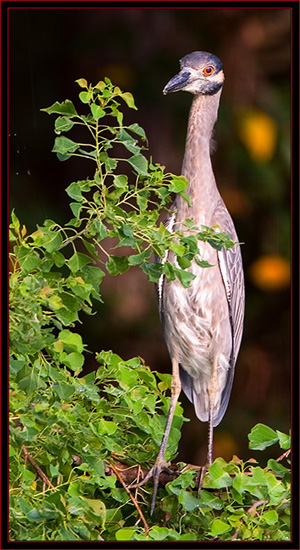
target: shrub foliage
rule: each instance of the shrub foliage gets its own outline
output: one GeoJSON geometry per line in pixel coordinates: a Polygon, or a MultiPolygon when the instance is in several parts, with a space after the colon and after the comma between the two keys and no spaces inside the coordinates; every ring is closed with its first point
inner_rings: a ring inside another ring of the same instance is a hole
{"type": "MultiPolygon", "coordinates": [[[[262,468],[252,459],[244,462],[235,456],[229,463],[220,458],[216,459],[205,477],[200,499],[196,498],[195,480],[198,472],[181,463],[174,468],[174,475],[160,488],[155,513],[150,518],[148,506],[151,499],[151,482],[136,490],[127,487],[139,474],[139,469],[148,470],[155,460],[163,434],[169,403],[170,375],[152,372],[139,357],[124,361],[110,350],[96,353],[94,372],[83,375],[82,371],[88,350],[78,330],[82,313],[93,314],[93,300],[101,301],[100,285],[106,273],[116,275],[138,265],[147,275],[149,280],[157,282],[163,272],[169,281],[177,277],[186,288],[194,277],[187,269],[194,260],[205,269],[210,267],[199,257],[198,240],[205,240],[217,249],[234,246],[227,235],[215,228],[196,228],[192,220],[187,220],[184,230],[175,229],[172,233],[159,221],[160,211],[168,209],[173,193],[180,193],[188,202],[186,178],[165,173],[164,167],[146,158],[147,140],[144,130],[136,123],[125,127],[120,102],[136,110],[132,95],[115,87],[108,78],[91,87],[85,79],[79,79],[79,99],[86,107],[86,114],[79,114],[72,101],[57,102],[43,111],[56,115],[55,126],[56,137],[53,150],[61,161],[78,156],[93,163],[94,171],[87,179],[71,183],[66,190],[71,200],[72,219],[63,226],[48,219],[30,235],[12,210],[10,228],[10,503],[10,540],[118,540],[288,540],[290,529],[290,470],[281,463],[288,456],[289,436],[258,424],[249,435],[251,448],[261,450],[271,444],[279,444],[285,453],[262,468]],[[161,261],[169,248],[175,253],[177,263],[153,261],[153,252],[161,261]],[[72,139],[64,135],[70,131],[74,134],[72,139]]],[[[183,418],[182,408],[178,402],[168,444],[167,460],[175,461],[183,418]]]]}

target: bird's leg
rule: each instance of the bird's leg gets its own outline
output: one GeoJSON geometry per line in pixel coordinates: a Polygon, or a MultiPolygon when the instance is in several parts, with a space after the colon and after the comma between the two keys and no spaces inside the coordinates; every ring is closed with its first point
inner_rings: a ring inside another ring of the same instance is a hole
{"type": "Polygon", "coordinates": [[[165,461],[165,456],[167,445],[169,435],[177,402],[181,389],[181,384],[179,372],[179,365],[177,360],[173,359],[172,362],[172,372],[171,395],[170,407],[168,413],[167,420],[161,445],[154,465],[143,480],[139,483],[131,486],[132,487],[140,486],[147,482],[152,476],[153,480],[153,490],[150,514],[152,516],[155,506],[156,497],[159,481],[160,472],[167,469],[167,464],[165,461]]]}
{"type": "Polygon", "coordinates": [[[199,499],[203,483],[203,479],[205,474],[208,470],[212,463],[213,440],[213,408],[210,403],[209,413],[208,432],[208,444],[207,455],[206,464],[200,468],[200,473],[198,487],[198,493],[197,495],[199,499]]]}
{"type": "Polygon", "coordinates": [[[203,481],[204,476],[208,469],[211,465],[213,461],[213,413],[214,403],[217,387],[217,362],[215,362],[213,369],[212,375],[207,389],[209,406],[208,434],[208,443],[206,464],[201,468],[200,472],[198,488],[198,498],[200,497],[203,481]]]}

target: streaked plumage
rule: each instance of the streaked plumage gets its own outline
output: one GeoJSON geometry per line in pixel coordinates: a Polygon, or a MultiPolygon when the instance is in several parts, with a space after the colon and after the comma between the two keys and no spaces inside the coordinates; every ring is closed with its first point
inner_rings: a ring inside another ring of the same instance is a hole
{"type": "MultiPolygon", "coordinates": [[[[241,253],[239,243],[229,250],[216,251],[209,243],[199,241],[199,250],[201,259],[208,261],[213,267],[203,268],[193,262],[189,269],[196,275],[189,288],[184,288],[178,280],[167,282],[163,275],[157,286],[159,310],[166,342],[172,363],[171,403],[163,439],[156,462],[145,480],[152,476],[154,483],[151,514],[154,509],[160,471],[165,467],[164,457],[177,399],[182,388],[190,401],[194,404],[196,414],[200,421],[209,421],[209,431],[207,465],[212,463],[212,451],[213,429],[222,419],[227,407],[231,391],[235,365],[242,337],[244,310],[244,283],[241,253]]],[[[216,120],[224,78],[222,62],[215,56],[206,52],[194,52],[185,56],[180,63],[180,72],[168,82],[163,91],[167,93],[182,90],[191,92],[194,96],[190,112],[182,172],[189,182],[187,192],[190,198],[191,206],[178,194],[166,225],[171,232],[174,227],[185,229],[181,224],[188,218],[192,218],[201,231],[201,225],[210,227],[219,226],[220,231],[228,233],[233,241],[237,243],[238,239],[232,220],[217,188],[210,159],[210,145],[213,128],[216,120]]],[[[175,254],[170,250],[165,258],[176,264],[175,254]]],[[[200,476],[199,488],[203,481],[200,476]]]]}
{"type": "MultiPolygon", "coordinates": [[[[219,424],[226,410],[231,390],[235,366],[242,335],[244,308],[244,292],[243,271],[240,247],[237,243],[232,249],[217,251],[207,243],[199,243],[201,259],[205,259],[215,267],[204,269],[194,262],[190,269],[196,276],[189,289],[184,289],[178,281],[166,283],[163,276],[159,284],[159,310],[164,329],[165,338],[171,358],[178,357],[182,388],[194,406],[198,418],[203,421],[209,421],[208,389],[214,366],[216,365],[215,395],[213,403],[213,426],[219,424]]],[[[228,233],[234,242],[239,242],[232,220],[216,186],[210,159],[210,140],[217,113],[224,76],[222,64],[218,58],[205,52],[195,52],[184,57],[181,61],[181,72],[166,85],[164,94],[181,89],[189,91],[195,95],[191,109],[182,172],[189,182],[188,192],[192,203],[191,208],[179,195],[174,202],[174,212],[166,223],[170,230],[180,222],[192,217],[198,226],[220,226],[220,231],[228,233]],[[210,66],[213,70],[211,76],[205,77],[200,70],[210,66]]],[[[171,251],[168,258],[174,262],[174,255],[171,251]]]]}

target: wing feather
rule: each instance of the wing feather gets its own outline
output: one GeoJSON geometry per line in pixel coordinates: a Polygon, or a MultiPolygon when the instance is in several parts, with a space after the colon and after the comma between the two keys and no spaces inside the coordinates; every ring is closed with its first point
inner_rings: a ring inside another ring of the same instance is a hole
{"type": "Polygon", "coordinates": [[[238,239],[233,222],[226,210],[222,210],[226,215],[221,223],[220,221],[221,231],[230,235],[232,241],[236,242],[233,248],[229,249],[222,248],[218,253],[218,259],[226,293],[228,303],[232,334],[232,350],[229,369],[226,384],[222,393],[220,408],[217,416],[214,420],[214,425],[217,425],[223,417],[227,408],[233,381],[235,366],[241,342],[243,329],[245,301],[244,278],[241,251],[238,243],[238,239]]]}

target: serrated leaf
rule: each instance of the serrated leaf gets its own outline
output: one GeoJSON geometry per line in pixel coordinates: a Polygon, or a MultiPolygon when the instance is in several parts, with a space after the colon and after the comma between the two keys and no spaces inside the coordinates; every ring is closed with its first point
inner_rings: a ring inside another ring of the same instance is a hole
{"type": "Polygon", "coordinates": [[[72,140],[63,136],[60,136],[55,139],[55,142],[52,151],[58,153],[62,155],[69,154],[76,151],[80,145],[72,140]]]}
{"type": "Polygon", "coordinates": [[[255,450],[263,450],[268,447],[278,442],[278,436],[276,432],[272,429],[265,425],[260,423],[253,427],[248,437],[249,441],[249,448],[255,450]]]}
{"type": "Polygon", "coordinates": [[[47,108],[41,109],[41,111],[45,111],[49,114],[55,113],[56,114],[60,114],[68,116],[73,116],[77,115],[77,112],[72,101],[68,100],[63,101],[62,103],[56,102],[51,106],[47,108]]]}
{"type": "Polygon", "coordinates": [[[199,259],[196,255],[195,257],[195,261],[200,267],[205,268],[213,267],[214,266],[205,260],[203,260],[199,259]]]}
{"type": "Polygon", "coordinates": [[[132,124],[127,128],[129,129],[138,135],[145,139],[147,139],[146,136],[144,129],[136,123],[132,124]]]}
{"type": "Polygon", "coordinates": [[[140,154],[136,154],[138,155],[134,155],[128,159],[127,159],[130,164],[139,175],[142,175],[147,176],[148,174],[148,162],[146,158],[142,155],[140,154]]]}

